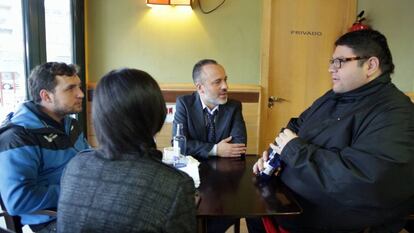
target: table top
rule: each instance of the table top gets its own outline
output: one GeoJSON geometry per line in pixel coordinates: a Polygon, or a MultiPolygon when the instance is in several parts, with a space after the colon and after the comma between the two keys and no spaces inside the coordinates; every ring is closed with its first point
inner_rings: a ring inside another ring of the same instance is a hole
{"type": "Polygon", "coordinates": [[[199,167],[200,173],[201,184],[198,189],[200,197],[200,201],[198,205],[198,216],[223,216],[244,217],[267,216],[290,215],[296,215],[301,213],[302,209],[292,195],[288,188],[275,177],[268,182],[257,182],[256,178],[252,172],[252,166],[257,160],[257,156],[251,155],[247,155],[242,158],[212,158],[202,162],[199,167]]]}

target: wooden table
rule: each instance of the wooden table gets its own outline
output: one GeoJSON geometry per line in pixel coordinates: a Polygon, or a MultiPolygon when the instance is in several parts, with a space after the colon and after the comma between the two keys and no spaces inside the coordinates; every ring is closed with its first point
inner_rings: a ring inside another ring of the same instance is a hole
{"type": "Polygon", "coordinates": [[[273,179],[269,182],[260,183],[256,182],[256,178],[252,172],[252,166],[257,160],[257,156],[251,155],[247,155],[242,159],[213,158],[202,162],[199,167],[201,184],[198,190],[201,199],[198,205],[198,211],[197,215],[202,222],[202,229],[205,230],[205,217],[218,217],[223,216],[241,218],[250,217],[273,216],[282,216],[297,215],[301,213],[302,209],[292,195],[288,188],[281,183],[278,179],[273,179]]]}

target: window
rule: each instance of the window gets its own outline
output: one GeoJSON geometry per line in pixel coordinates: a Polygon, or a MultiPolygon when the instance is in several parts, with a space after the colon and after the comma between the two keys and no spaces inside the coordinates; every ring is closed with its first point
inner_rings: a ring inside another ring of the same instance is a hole
{"type": "Polygon", "coordinates": [[[46,37],[46,53],[47,61],[55,61],[69,63],[73,63],[72,53],[72,30],[71,13],[71,9],[70,0],[45,0],[44,4],[45,8],[45,15],[46,37]]]}
{"type": "Polygon", "coordinates": [[[26,91],[24,51],[23,29],[22,18],[22,7],[20,1],[10,0],[0,0],[0,122],[4,119],[7,114],[15,109],[19,104],[25,100],[26,96],[26,91]]]}
{"type": "MultiPolygon", "coordinates": [[[[20,103],[29,98],[26,83],[30,72],[34,67],[47,61],[54,61],[77,64],[81,69],[79,76],[85,87],[84,66],[85,61],[84,54],[84,0],[0,0],[0,95],[0,122],[2,122],[7,114],[13,111],[20,103]]],[[[86,110],[77,116],[86,136],[86,110]]],[[[84,101],[83,109],[86,109],[86,101],[84,101]]]]}

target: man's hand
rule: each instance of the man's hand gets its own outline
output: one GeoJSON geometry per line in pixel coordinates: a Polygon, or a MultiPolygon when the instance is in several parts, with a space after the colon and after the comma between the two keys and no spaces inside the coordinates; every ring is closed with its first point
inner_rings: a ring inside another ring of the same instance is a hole
{"type": "Polygon", "coordinates": [[[262,157],[263,158],[261,158],[254,164],[253,168],[253,172],[256,176],[257,175],[262,171],[265,169],[264,166],[265,161],[269,160],[268,159],[268,152],[266,151],[264,151],[262,157]]]}
{"type": "Polygon", "coordinates": [[[246,153],[246,145],[242,143],[230,143],[232,139],[232,136],[229,137],[224,139],[217,144],[217,156],[222,157],[240,157],[242,153],[243,154],[246,153]]]}
{"type": "Polygon", "coordinates": [[[289,129],[284,129],[275,139],[276,145],[272,144],[270,145],[274,151],[275,150],[278,154],[281,154],[283,150],[284,147],[293,139],[298,137],[298,135],[293,132],[289,129]]]}
{"type": "MultiPolygon", "coordinates": [[[[254,165],[252,169],[254,174],[257,175],[262,171],[265,169],[264,163],[269,159],[268,152],[266,151],[264,151],[262,156],[254,165]]],[[[281,167],[278,167],[274,173],[275,176],[277,176],[279,175],[281,171],[281,167]]],[[[273,144],[269,144],[272,146],[272,145],[274,146],[273,144]]]]}

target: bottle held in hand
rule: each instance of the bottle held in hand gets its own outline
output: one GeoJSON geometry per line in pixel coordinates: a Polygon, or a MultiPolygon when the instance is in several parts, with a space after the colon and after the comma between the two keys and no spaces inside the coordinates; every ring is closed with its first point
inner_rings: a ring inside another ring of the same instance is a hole
{"type": "Polygon", "coordinates": [[[264,165],[265,169],[259,173],[260,180],[265,181],[269,180],[273,175],[276,171],[276,170],[281,168],[281,164],[280,155],[270,147],[269,147],[268,151],[269,159],[266,161],[264,165]]]}

